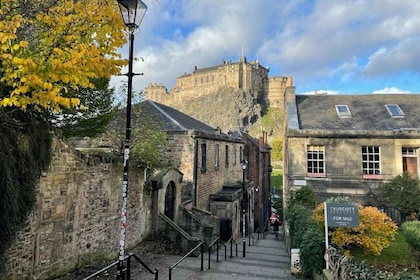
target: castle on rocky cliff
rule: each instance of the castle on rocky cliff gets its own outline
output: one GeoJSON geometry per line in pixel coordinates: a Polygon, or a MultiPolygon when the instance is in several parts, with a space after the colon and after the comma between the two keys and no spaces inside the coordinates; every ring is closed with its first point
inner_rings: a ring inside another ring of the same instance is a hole
{"type": "Polygon", "coordinates": [[[246,57],[242,56],[239,62],[224,61],[219,65],[200,69],[196,67],[192,73],[183,75],[177,78],[175,87],[168,91],[164,85],[160,84],[149,84],[145,90],[145,98],[163,104],[176,104],[189,99],[211,94],[222,88],[230,88],[256,91],[260,93],[263,98],[264,106],[284,109],[284,98],[288,92],[294,95],[295,91],[293,84],[292,77],[284,77],[280,76],[274,77],[268,77],[269,68],[263,66],[257,61],[247,61],[246,57]]]}

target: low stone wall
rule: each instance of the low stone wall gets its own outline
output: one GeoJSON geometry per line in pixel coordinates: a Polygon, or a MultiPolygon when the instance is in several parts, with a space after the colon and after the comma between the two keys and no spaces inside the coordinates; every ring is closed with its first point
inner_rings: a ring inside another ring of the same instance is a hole
{"type": "MultiPolygon", "coordinates": [[[[100,151],[82,156],[61,139],[54,139],[52,148],[53,152],[52,161],[49,168],[40,179],[37,202],[36,207],[29,218],[27,227],[18,235],[17,239],[8,252],[5,275],[0,275],[0,279],[44,279],[74,268],[86,259],[102,258],[117,259],[119,247],[122,180],[122,159],[116,158],[112,159],[107,154],[100,151]]],[[[126,248],[135,245],[145,237],[150,231],[151,199],[143,190],[142,181],[143,171],[132,167],[129,172],[129,185],[126,248]]]]}
{"type": "MultiPolygon", "coordinates": [[[[159,214],[159,220],[158,224],[159,230],[159,234],[165,238],[181,246],[183,250],[188,251],[195,247],[201,240],[198,237],[192,236],[180,226],[175,223],[170,219],[166,216],[162,214],[159,214]]],[[[195,252],[193,255],[197,256],[199,252],[195,252]]]]}

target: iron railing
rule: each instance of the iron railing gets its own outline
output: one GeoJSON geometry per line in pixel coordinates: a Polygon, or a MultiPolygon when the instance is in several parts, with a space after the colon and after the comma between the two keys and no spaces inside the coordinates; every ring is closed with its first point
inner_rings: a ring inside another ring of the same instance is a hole
{"type": "MultiPolygon", "coordinates": [[[[132,253],[130,253],[124,257],[124,261],[127,260],[127,266],[124,272],[125,274],[125,278],[126,280],[130,280],[131,278],[131,259],[133,258],[145,268],[150,273],[155,275],[154,280],[158,280],[158,269],[151,270],[139,257],[132,253]]],[[[117,266],[119,262],[119,260],[118,260],[105,267],[98,271],[93,274],[89,275],[89,276],[84,278],[83,280],[88,280],[92,279],[97,276],[98,276],[103,273],[106,272],[115,266],[117,266]]]]}
{"type": "Polygon", "coordinates": [[[267,231],[268,231],[268,226],[267,224],[262,228],[258,228],[256,232],[257,234],[257,240],[264,239],[265,239],[267,231]]]}
{"type": "Polygon", "coordinates": [[[200,248],[201,250],[201,271],[205,270],[204,269],[204,241],[201,241],[199,244],[192,249],[185,255],[180,259],[172,265],[169,268],[169,280],[172,280],[172,270],[179,264],[189,256],[195,252],[196,250],[200,248]]]}
{"type": "Polygon", "coordinates": [[[232,259],[233,255],[233,244],[235,244],[235,256],[238,256],[238,245],[233,238],[232,236],[230,239],[223,244],[222,244],[224,247],[224,256],[226,261],[227,259],[227,244],[230,244],[230,256],[232,259]]]}

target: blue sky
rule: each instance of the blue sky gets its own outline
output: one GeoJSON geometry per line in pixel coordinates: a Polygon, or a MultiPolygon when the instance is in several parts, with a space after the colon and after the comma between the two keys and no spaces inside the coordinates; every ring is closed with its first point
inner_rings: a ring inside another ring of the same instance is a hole
{"type": "MultiPolygon", "coordinates": [[[[142,0],[149,6],[139,31],[135,36],[135,47],[134,56],[139,58],[134,65],[135,72],[143,72],[145,76],[135,76],[133,82],[135,90],[141,91],[150,83],[161,83],[170,90],[175,84],[176,78],[185,73],[191,73],[195,66],[202,68],[218,65],[224,60],[239,61],[242,53],[250,60],[257,60],[264,66],[270,69],[270,76],[292,76],[298,94],[320,91],[332,94],[407,93],[420,93],[420,1],[415,0],[230,0],[142,0]]],[[[126,76],[112,77],[111,85],[118,89],[126,76]]],[[[127,57],[128,50],[126,46],[121,51],[123,57],[127,57]]]]}

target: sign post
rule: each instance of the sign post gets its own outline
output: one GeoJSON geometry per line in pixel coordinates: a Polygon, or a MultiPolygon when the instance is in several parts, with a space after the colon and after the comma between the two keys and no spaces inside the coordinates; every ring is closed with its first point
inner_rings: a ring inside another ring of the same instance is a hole
{"type": "MultiPolygon", "coordinates": [[[[351,203],[330,203],[324,202],[324,209],[325,231],[326,251],[329,245],[328,236],[328,227],[359,227],[359,209],[357,204],[351,203]]],[[[326,253],[326,268],[329,269],[328,258],[327,250],[326,253]]]]}

